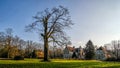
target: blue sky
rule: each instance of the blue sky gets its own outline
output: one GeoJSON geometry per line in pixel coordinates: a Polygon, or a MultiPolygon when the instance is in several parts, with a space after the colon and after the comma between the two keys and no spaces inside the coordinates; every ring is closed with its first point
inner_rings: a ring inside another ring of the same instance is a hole
{"type": "Polygon", "coordinates": [[[120,39],[120,1],[118,0],[0,0],[0,31],[4,31],[7,28],[13,28],[14,34],[15,35],[17,35],[26,40],[30,40],[39,41],[38,35],[35,33],[26,33],[24,30],[26,25],[27,25],[33,22],[33,20],[32,16],[33,16],[39,11],[41,11],[45,9],[46,8],[50,8],[55,7],[60,5],[64,6],[68,8],[70,12],[71,18],[74,24],[75,25],[71,27],[73,28],[69,30],[67,30],[67,34],[71,37],[71,40],[74,46],[84,45],[90,39],[92,40],[95,45],[99,45],[100,46],[105,44],[111,42],[111,40],[116,40],[120,39]]]}

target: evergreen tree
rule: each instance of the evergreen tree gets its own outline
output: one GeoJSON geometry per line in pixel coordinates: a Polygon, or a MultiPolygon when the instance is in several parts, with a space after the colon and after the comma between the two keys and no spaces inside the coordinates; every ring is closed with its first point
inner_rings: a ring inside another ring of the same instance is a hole
{"type": "Polygon", "coordinates": [[[95,53],[95,49],[93,44],[91,40],[89,40],[86,45],[85,50],[85,59],[91,60],[89,59],[94,59],[95,53]]]}
{"type": "Polygon", "coordinates": [[[32,54],[32,58],[37,58],[36,51],[37,50],[33,50],[32,54]]]}
{"type": "Polygon", "coordinates": [[[72,58],[77,58],[77,56],[75,52],[73,52],[72,58]]]}

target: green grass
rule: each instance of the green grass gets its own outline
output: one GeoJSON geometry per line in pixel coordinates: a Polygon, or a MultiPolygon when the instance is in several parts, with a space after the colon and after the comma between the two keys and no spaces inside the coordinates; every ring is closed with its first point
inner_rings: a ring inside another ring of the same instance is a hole
{"type": "Polygon", "coordinates": [[[120,68],[120,62],[105,62],[93,60],[65,60],[55,59],[50,61],[52,62],[40,62],[40,60],[38,59],[27,59],[18,61],[12,60],[0,60],[0,68],[120,68]]]}

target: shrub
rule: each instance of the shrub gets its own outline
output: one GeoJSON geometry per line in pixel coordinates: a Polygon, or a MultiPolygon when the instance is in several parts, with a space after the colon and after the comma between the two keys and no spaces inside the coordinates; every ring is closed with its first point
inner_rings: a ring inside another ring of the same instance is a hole
{"type": "Polygon", "coordinates": [[[36,57],[39,59],[43,59],[45,57],[36,57]]]}
{"type": "Polygon", "coordinates": [[[107,58],[106,61],[114,61],[118,60],[114,57],[110,57],[112,58],[107,58]]]}
{"type": "Polygon", "coordinates": [[[16,56],[15,55],[14,60],[24,60],[24,57],[20,56],[16,56]]]}
{"type": "Polygon", "coordinates": [[[120,58],[117,58],[116,61],[120,62],[120,58]]]}

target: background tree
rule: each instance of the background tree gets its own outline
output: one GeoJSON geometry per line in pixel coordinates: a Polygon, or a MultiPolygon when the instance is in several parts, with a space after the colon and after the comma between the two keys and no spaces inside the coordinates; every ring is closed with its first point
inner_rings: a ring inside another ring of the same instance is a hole
{"type": "Polygon", "coordinates": [[[23,58],[24,54],[24,48],[26,44],[26,40],[25,42],[22,38],[21,40],[20,37],[16,36],[13,38],[13,40],[12,44],[18,48],[19,56],[22,56],[23,58]]]}
{"type": "Polygon", "coordinates": [[[9,48],[11,48],[12,36],[13,30],[11,28],[7,28],[5,33],[6,35],[6,45],[8,48],[8,55],[7,55],[9,59],[11,57],[9,55],[11,54],[9,54],[11,49],[9,48]]]}
{"type": "Polygon", "coordinates": [[[68,38],[65,33],[64,29],[65,29],[71,26],[73,23],[72,23],[70,18],[68,9],[63,7],[64,6],[60,6],[57,8],[55,7],[50,10],[48,9],[46,9],[42,12],[38,12],[36,16],[34,16],[35,22],[34,22],[26,27],[28,32],[29,31],[32,29],[33,30],[37,30],[40,34],[41,38],[44,42],[44,61],[48,61],[48,50],[49,44],[47,44],[51,41],[53,41],[59,45],[61,45],[67,42],[68,38]]]}
{"type": "Polygon", "coordinates": [[[44,48],[40,47],[43,45],[41,44],[36,42],[30,41],[26,41],[22,39],[16,35],[15,36],[11,33],[13,32],[11,28],[7,28],[4,32],[0,32],[0,58],[14,58],[15,56],[19,56],[27,58],[29,57],[29,59],[31,55],[32,56],[33,51],[34,53],[34,49],[35,51],[41,49],[41,50],[44,48]]]}
{"type": "Polygon", "coordinates": [[[116,58],[116,59],[120,60],[119,49],[120,44],[120,40],[114,40],[113,42],[112,40],[112,45],[114,49],[114,51],[113,52],[116,58]]]}
{"type": "Polygon", "coordinates": [[[0,32],[0,49],[4,48],[5,42],[5,33],[4,32],[0,32]]]}
{"type": "Polygon", "coordinates": [[[91,40],[89,40],[86,45],[85,50],[85,58],[88,59],[94,59],[95,53],[95,49],[93,44],[91,40]]]}
{"type": "Polygon", "coordinates": [[[25,51],[25,55],[27,56],[24,57],[31,58],[32,58],[32,53],[34,49],[33,44],[32,46],[33,42],[34,41],[29,41],[28,39],[25,51]]]}

